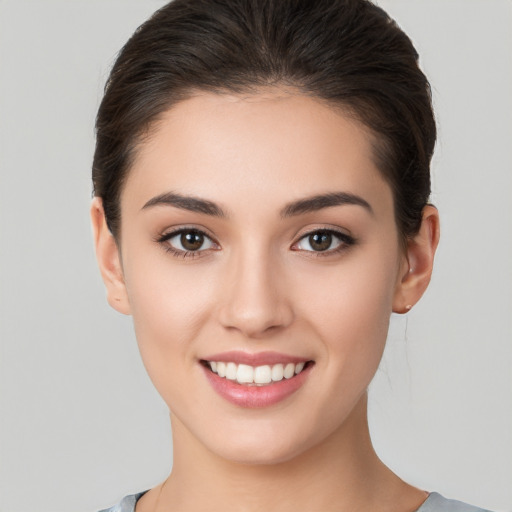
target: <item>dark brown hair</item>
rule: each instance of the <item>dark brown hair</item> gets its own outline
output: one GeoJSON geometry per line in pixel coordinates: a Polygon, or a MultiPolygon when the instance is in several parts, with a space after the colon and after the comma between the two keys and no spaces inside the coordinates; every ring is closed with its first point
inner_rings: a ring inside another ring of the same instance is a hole
{"type": "Polygon", "coordinates": [[[117,239],[120,233],[120,195],[138,145],[161,114],[177,102],[199,90],[216,92],[249,93],[263,86],[276,85],[292,86],[303,93],[326,101],[357,117],[375,136],[374,152],[377,166],[393,190],[397,225],[403,240],[415,234],[421,223],[422,211],[430,196],[430,162],[435,144],[436,128],[431,103],[430,85],[418,65],[418,56],[409,38],[383,10],[366,0],[175,0],[159,10],[137,30],[120,52],[109,77],[96,120],[97,138],[93,166],[94,194],[102,198],[108,226],[117,239]]]}

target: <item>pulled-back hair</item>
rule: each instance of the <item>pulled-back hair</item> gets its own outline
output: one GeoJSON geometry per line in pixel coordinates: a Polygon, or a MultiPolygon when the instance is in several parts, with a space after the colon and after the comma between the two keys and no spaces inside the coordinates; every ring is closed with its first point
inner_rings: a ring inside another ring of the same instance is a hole
{"type": "Polygon", "coordinates": [[[120,195],[138,145],[158,117],[175,104],[199,91],[249,93],[265,86],[290,86],[307,95],[324,100],[362,122],[374,135],[374,156],[376,164],[393,191],[396,221],[402,240],[416,234],[421,223],[422,211],[430,196],[430,162],[435,144],[436,130],[428,81],[418,66],[418,56],[409,38],[383,10],[366,0],[174,0],[159,10],[137,30],[120,52],[109,77],[96,120],[97,139],[93,165],[94,194],[102,198],[108,227],[116,239],[120,233],[120,195]]]}

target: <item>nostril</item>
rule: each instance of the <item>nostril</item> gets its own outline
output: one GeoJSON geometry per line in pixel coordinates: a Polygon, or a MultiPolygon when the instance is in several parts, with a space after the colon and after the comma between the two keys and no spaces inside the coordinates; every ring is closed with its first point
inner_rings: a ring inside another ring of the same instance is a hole
{"type": "Polygon", "coordinates": [[[219,301],[218,308],[220,322],[226,329],[237,330],[249,337],[258,337],[264,334],[267,335],[289,324],[293,317],[288,295],[281,286],[281,281],[277,272],[278,266],[276,262],[270,260],[268,255],[259,248],[253,246],[251,250],[241,250],[238,257],[231,262],[230,269],[230,275],[226,275],[226,279],[223,294],[219,301]]]}
{"type": "Polygon", "coordinates": [[[290,325],[293,319],[293,314],[291,309],[286,303],[276,303],[276,301],[258,301],[255,297],[251,301],[238,302],[235,304],[226,304],[222,310],[220,316],[220,320],[222,324],[226,329],[237,330],[249,337],[257,337],[272,334],[281,329],[290,325]]]}

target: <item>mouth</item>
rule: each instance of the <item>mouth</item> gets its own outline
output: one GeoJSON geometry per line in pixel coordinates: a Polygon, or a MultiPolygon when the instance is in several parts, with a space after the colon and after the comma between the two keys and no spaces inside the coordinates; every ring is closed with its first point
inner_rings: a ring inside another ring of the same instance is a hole
{"type": "Polygon", "coordinates": [[[261,365],[257,366],[229,361],[201,360],[201,364],[208,370],[221,378],[236,382],[241,385],[258,387],[267,386],[285,380],[289,380],[300,374],[315,363],[312,361],[303,361],[296,363],[292,362],[261,365]]]}
{"type": "Polygon", "coordinates": [[[230,403],[242,408],[261,408],[271,406],[285,400],[303,387],[315,363],[313,360],[269,352],[253,354],[236,351],[210,356],[199,361],[206,377],[215,392],[230,403]]]}

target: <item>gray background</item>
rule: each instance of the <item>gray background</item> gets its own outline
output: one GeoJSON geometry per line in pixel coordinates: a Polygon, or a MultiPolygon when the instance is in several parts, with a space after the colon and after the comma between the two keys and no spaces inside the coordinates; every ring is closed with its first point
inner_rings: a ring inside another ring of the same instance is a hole
{"type": "MultiPolygon", "coordinates": [[[[125,494],[150,487],[165,477],[170,468],[171,441],[166,407],[151,386],[139,359],[130,320],[109,309],[94,259],[88,216],[94,116],[108,70],[116,53],[135,28],[164,1],[152,0],[0,0],[0,374],[0,512],[86,512],[107,506],[125,494]]],[[[433,87],[440,137],[433,166],[434,201],[442,215],[442,238],[432,285],[422,302],[406,317],[393,317],[386,355],[372,387],[370,407],[372,432],[377,450],[387,464],[413,484],[499,511],[512,510],[512,161],[510,148],[512,143],[512,2],[504,0],[389,0],[381,2],[413,38],[433,87]]]]}

